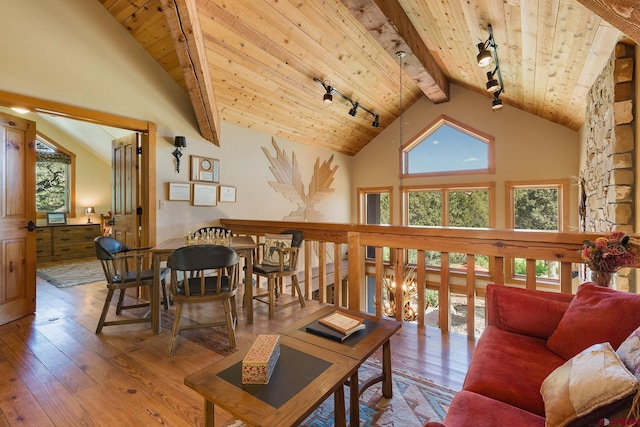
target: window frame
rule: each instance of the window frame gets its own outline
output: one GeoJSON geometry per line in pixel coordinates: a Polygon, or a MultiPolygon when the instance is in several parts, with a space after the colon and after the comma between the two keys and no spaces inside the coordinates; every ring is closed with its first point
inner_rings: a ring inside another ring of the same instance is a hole
{"type": "MultiPolygon", "coordinates": [[[[520,189],[542,189],[555,188],[558,192],[558,228],[557,232],[567,232],[568,228],[570,207],[569,203],[570,179],[552,179],[550,180],[505,181],[506,209],[506,228],[515,230],[515,190],[520,189]]],[[[506,279],[513,282],[525,284],[527,280],[525,276],[515,274],[515,258],[505,258],[505,269],[506,279]]],[[[559,288],[560,280],[556,279],[541,277],[536,277],[536,281],[543,287],[555,289],[559,288]]],[[[542,232],[554,232],[549,230],[536,230],[542,232]]]]}
{"type": "MultiPolygon", "coordinates": [[[[489,194],[489,220],[488,229],[494,229],[496,226],[496,183],[492,181],[486,182],[460,184],[432,185],[419,185],[405,186],[401,187],[402,213],[401,211],[402,222],[404,226],[408,226],[408,200],[409,192],[416,191],[441,191],[442,195],[442,211],[441,213],[443,225],[439,227],[449,227],[448,222],[449,212],[448,193],[454,191],[464,191],[487,190],[489,194]]],[[[493,273],[495,269],[495,258],[490,256],[488,273],[476,271],[476,275],[479,276],[493,277],[493,273]]],[[[448,270],[452,274],[461,276],[465,274],[463,270],[447,266],[448,270]]],[[[439,271],[442,267],[427,266],[427,270],[439,271]]],[[[460,228],[456,227],[451,226],[451,228],[460,228]]]]}
{"type": "MultiPolygon", "coordinates": [[[[36,138],[41,140],[59,152],[68,155],[71,160],[69,166],[69,181],[68,186],[69,196],[69,208],[65,213],[68,218],[76,218],[76,182],[75,178],[76,174],[76,155],[72,152],[68,150],[51,138],[39,131],[36,131],[36,138]]],[[[47,212],[43,211],[36,211],[36,219],[45,219],[47,212]]]]}
{"type": "Polygon", "coordinates": [[[357,188],[357,218],[358,224],[367,224],[366,219],[367,212],[366,209],[367,208],[366,201],[366,196],[370,194],[376,194],[389,193],[389,225],[393,224],[393,186],[389,186],[387,187],[373,187],[357,188]]]}
{"type": "Polygon", "coordinates": [[[401,147],[400,154],[400,164],[401,178],[431,177],[440,176],[455,176],[462,175],[491,174],[495,174],[495,138],[492,136],[469,126],[445,115],[442,115],[419,132],[410,140],[401,147]],[[447,125],[487,144],[487,168],[481,169],[458,170],[448,171],[412,173],[408,173],[408,158],[409,152],[420,144],[430,135],[444,125],[447,125]]]}

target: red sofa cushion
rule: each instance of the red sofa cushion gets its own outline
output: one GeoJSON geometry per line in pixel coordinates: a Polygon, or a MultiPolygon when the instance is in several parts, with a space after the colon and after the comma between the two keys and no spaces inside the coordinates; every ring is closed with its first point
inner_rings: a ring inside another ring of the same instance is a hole
{"type": "Polygon", "coordinates": [[[483,395],[517,407],[541,416],[545,414],[544,404],[540,392],[540,387],[543,381],[554,369],[563,364],[566,360],[547,349],[545,340],[526,336],[502,330],[494,326],[487,326],[478,342],[462,388],[483,395]]]}
{"type": "Polygon", "coordinates": [[[547,339],[554,332],[568,307],[573,296],[571,295],[514,288],[497,285],[488,285],[487,290],[487,306],[488,324],[496,326],[503,330],[538,338],[547,339]]]}
{"type": "Polygon", "coordinates": [[[594,344],[608,342],[615,350],[640,324],[640,295],[623,292],[608,288],[598,286],[592,283],[585,283],[579,286],[575,296],[561,320],[556,330],[547,341],[547,348],[566,359],[569,359],[594,344]]]}
{"type": "Polygon", "coordinates": [[[466,426],[481,427],[512,426],[545,427],[545,419],[542,417],[481,395],[464,390],[456,394],[451,404],[445,419],[444,424],[448,426],[466,426]]]}

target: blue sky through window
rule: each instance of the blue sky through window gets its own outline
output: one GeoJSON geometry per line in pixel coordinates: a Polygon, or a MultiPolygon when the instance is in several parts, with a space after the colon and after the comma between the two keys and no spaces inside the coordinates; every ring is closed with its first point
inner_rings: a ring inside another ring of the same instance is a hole
{"type": "Polygon", "coordinates": [[[488,144],[484,141],[476,138],[445,123],[436,130],[430,134],[408,152],[408,173],[424,173],[482,169],[488,169],[488,144]]]}

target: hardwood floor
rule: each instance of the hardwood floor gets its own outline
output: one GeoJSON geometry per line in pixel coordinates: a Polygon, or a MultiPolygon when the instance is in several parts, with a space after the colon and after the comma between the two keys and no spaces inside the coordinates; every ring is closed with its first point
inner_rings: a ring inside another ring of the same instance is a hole
{"type": "MultiPolygon", "coordinates": [[[[163,314],[161,334],[153,336],[147,323],[106,327],[100,336],[94,333],[106,290],[103,283],[59,289],[37,278],[37,314],[0,326],[0,426],[145,426],[149,425],[192,426],[203,425],[203,403],[201,397],[182,383],[185,376],[233,352],[227,347],[228,341],[223,328],[185,331],[179,335],[175,356],[167,357],[169,330],[173,321],[173,308],[163,314]]],[[[393,367],[417,373],[447,387],[460,390],[475,343],[459,334],[442,335],[438,329],[407,324],[392,338],[393,367]]],[[[237,331],[238,347],[249,346],[258,334],[268,333],[318,309],[321,305],[311,300],[306,308],[292,307],[279,311],[274,319],[268,322],[266,305],[256,304],[254,325],[245,325],[244,314],[240,309],[237,331]]],[[[199,321],[208,319],[211,304],[191,309],[186,308],[183,317],[199,321]]],[[[216,411],[216,422],[232,421],[225,411],[216,411]]],[[[380,359],[380,354],[374,354],[374,358],[380,359]]]]}

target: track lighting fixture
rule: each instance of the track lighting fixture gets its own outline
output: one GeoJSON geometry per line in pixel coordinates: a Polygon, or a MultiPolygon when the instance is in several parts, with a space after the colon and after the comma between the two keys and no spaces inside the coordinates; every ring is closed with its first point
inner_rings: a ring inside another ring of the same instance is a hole
{"type": "Polygon", "coordinates": [[[487,79],[486,88],[487,92],[495,94],[492,103],[492,110],[500,110],[503,106],[503,102],[499,97],[501,93],[504,93],[504,87],[497,52],[497,44],[495,43],[491,23],[487,27],[489,34],[487,41],[482,42],[477,45],[479,52],[476,58],[479,66],[484,67],[494,63],[496,67],[491,71],[486,72],[487,79]]]}
{"type": "Polygon", "coordinates": [[[496,68],[493,72],[487,72],[487,80],[486,87],[487,91],[492,93],[497,91],[500,89],[500,85],[498,81],[494,77],[494,75],[497,70],[496,68]]]}
{"type": "Polygon", "coordinates": [[[352,107],[349,111],[348,114],[352,116],[353,117],[355,117],[357,113],[357,109],[359,105],[359,103],[357,102],[353,103],[352,101],[352,107]]]}
{"type": "Polygon", "coordinates": [[[334,87],[330,86],[328,81],[323,82],[317,78],[314,78],[314,81],[322,85],[326,92],[323,96],[323,102],[327,104],[331,104],[333,100],[333,95],[334,93],[350,103],[352,106],[347,113],[353,117],[357,116],[357,110],[361,109],[373,116],[372,127],[377,128],[380,126],[379,121],[379,115],[364,107],[360,105],[358,101],[354,101],[340,92],[334,87]]]}
{"type": "Polygon", "coordinates": [[[492,108],[494,111],[499,110],[503,108],[503,102],[499,97],[502,91],[503,90],[499,90],[494,93],[494,98],[492,102],[492,108]]]}
{"type": "Polygon", "coordinates": [[[493,61],[492,53],[488,49],[489,45],[488,45],[488,39],[487,42],[477,44],[480,53],[476,56],[477,62],[480,67],[484,67],[490,65],[493,61]]]}

